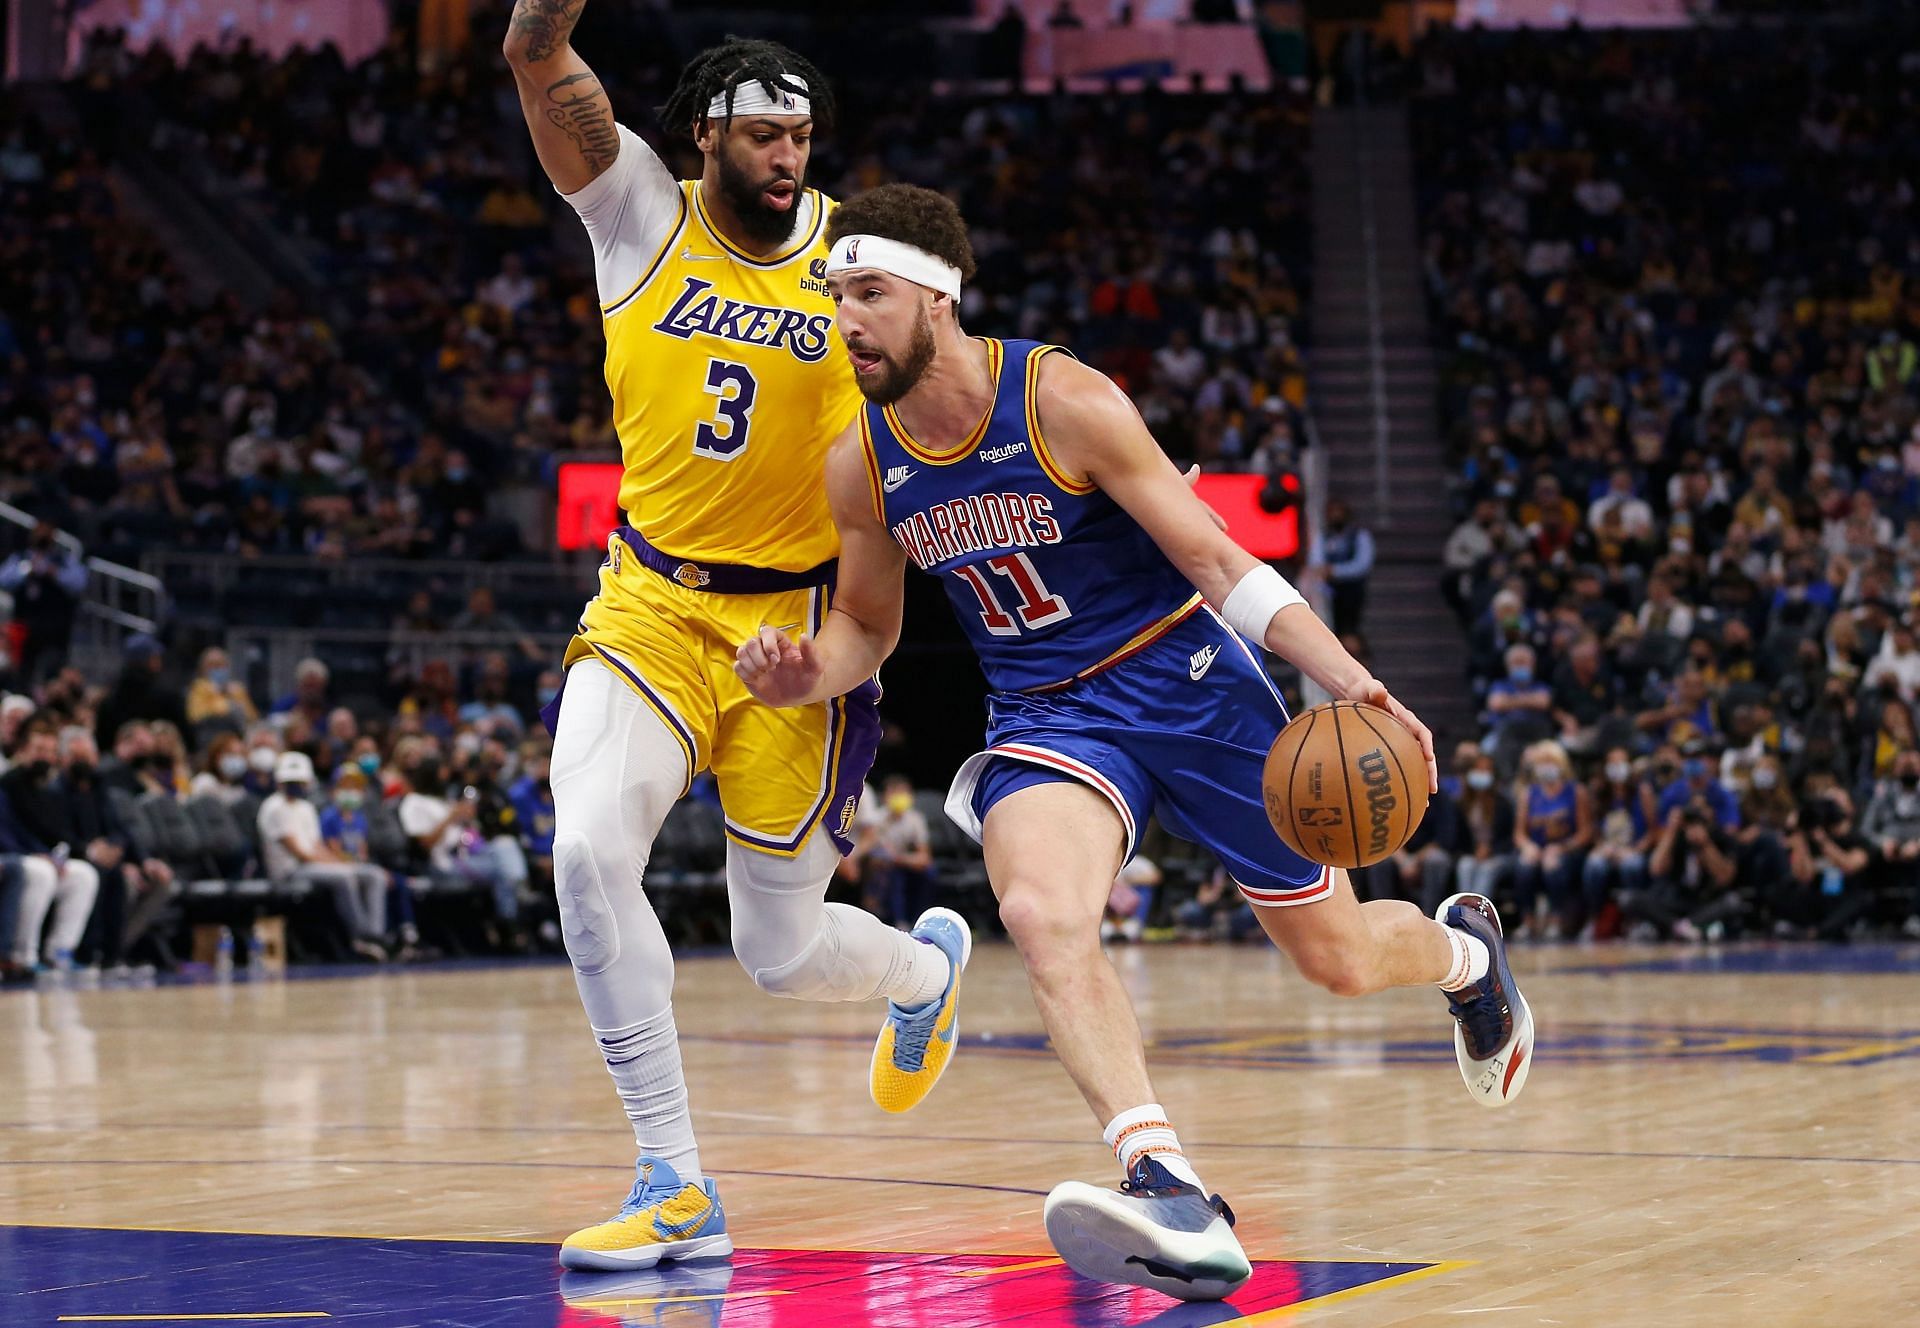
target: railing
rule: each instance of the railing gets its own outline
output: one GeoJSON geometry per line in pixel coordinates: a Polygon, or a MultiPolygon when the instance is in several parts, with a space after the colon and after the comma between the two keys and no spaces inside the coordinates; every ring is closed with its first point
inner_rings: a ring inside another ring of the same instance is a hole
{"type": "MultiPolygon", "coordinates": [[[[90,671],[107,668],[118,658],[123,640],[132,633],[155,633],[165,613],[166,599],[163,582],[155,575],[98,557],[82,557],[89,576],[76,621],[70,652],[77,664],[90,671]]],[[[0,501],[0,521],[31,532],[39,521],[22,509],[0,501]]],[[[55,542],[75,555],[85,555],[81,542],[68,532],[56,531],[55,542]]]]}
{"type": "Polygon", "coordinates": [[[377,587],[384,591],[397,580],[444,594],[468,592],[481,586],[524,594],[551,593],[584,602],[583,593],[592,591],[599,553],[566,562],[491,562],[354,558],[335,561],[288,555],[237,557],[233,555],[155,552],[142,559],[144,571],[168,583],[188,584],[221,594],[258,581],[260,574],[280,572],[298,576],[303,584],[344,592],[377,587]]]}
{"type": "Polygon", "coordinates": [[[568,638],[567,634],[454,631],[432,632],[375,628],[366,629],[228,626],[223,645],[254,693],[280,697],[293,689],[297,665],[306,658],[319,658],[337,673],[368,671],[347,669],[352,662],[377,658],[382,669],[404,670],[413,677],[430,660],[457,665],[489,652],[501,651],[518,658],[528,642],[550,667],[558,668],[568,638]]]}

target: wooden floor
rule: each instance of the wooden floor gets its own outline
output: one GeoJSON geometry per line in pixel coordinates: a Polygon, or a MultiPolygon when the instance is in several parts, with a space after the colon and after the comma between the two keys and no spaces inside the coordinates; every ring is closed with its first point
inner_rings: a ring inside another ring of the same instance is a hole
{"type": "Polygon", "coordinates": [[[1115,952],[1152,1042],[1156,1084],[1204,1178],[1234,1203],[1245,1247],[1297,1287],[1235,1309],[1180,1310],[1147,1292],[1103,1303],[1045,1260],[1040,1201],[1060,1179],[1116,1180],[1091,1118],[1045,1047],[1014,954],[988,944],[976,951],[962,1006],[962,1049],[936,1094],[910,1117],[886,1118],[866,1101],[865,1070],[878,1009],[797,1005],[760,996],[724,956],[683,962],[676,997],[706,1170],[720,1179],[736,1243],[756,1250],[907,1251],[1019,1257],[920,1261],[912,1277],[940,1277],[941,1300],[870,1291],[864,1308],[799,1309],[780,1270],[885,1268],[877,1287],[912,1282],[899,1263],[746,1258],[732,1290],[639,1297],[627,1309],[566,1309],[555,1293],[550,1244],[618,1203],[630,1180],[631,1140],[561,964],[136,990],[45,990],[0,995],[0,1225],[0,1290],[0,1322],[24,1325],[114,1314],[129,1322],[211,1315],[328,1315],[357,1324],[680,1322],[695,1305],[710,1324],[1336,1322],[1356,1328],[1406,1324],[1885,1325],[1920,1317],[1920,948],[1737,950],[1699,959],[1671,950],[1555,948],[1521,952],[1517,966],[1541,1027],[1536,1066],[1521,1102],[1502,1112],[1474,1106],[1458,1081],[1442,999],[1427,990],[1342,1002],[1310,989],[1266,948],[1161,946],[1115,952]],[[343,1251],[414,1249],[387,1243],[140,1237],[132,1230],[541,1243],[421,1247],[406,1278],[364,1269],[343,1251]],[[463,1284],[487,1268],[515,1283],[496,1318],[409,1300],[437,1278],[463,1284]],[[1021,1309],[1016,1283],[1064,1300],[1060,1312],[1021,1309]],[[974,1311],[960,1293],[991,1282],[1004,1308],[974,1311]]]}

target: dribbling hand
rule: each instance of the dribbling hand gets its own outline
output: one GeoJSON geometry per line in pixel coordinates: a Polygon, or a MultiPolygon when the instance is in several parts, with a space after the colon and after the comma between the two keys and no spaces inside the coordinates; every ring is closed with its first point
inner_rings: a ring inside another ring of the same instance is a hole
{"type": "Polygon", "coordinates": [[[1387,711],[1417,738],[1424,756],[1428,775],[1428,790],[1430,794],[1438,792],[1437,764],[1431,731],[1412,712],[1389,693],[1384,684],[1375,678],[1369,677],[1353,688],[1345,699],[1377,706],[1387,711]]]}
{"type": "Polygon", "coordinates": [[[736,656],[735,671],[752,694],[764,703],[776,707],[797,705],[807,700],[818,685],[824,672],[812,637],[803,637],[797,642],[771,626],[762,625],[757,635],[740,646],[736,656]]]}

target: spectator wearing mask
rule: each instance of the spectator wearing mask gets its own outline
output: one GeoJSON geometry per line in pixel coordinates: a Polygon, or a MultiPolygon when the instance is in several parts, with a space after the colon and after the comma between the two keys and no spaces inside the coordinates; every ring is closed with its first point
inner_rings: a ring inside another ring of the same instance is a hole
{"type": "Polygon", "coordinates": [[[0,590],[11,596],[13,621],[24,630],[25,639],[15,666],[22,679],[31,686],[66,661],[74,621],[87,586],[88,570],[75,549],[61,542],[54,526],[42,520],[32,529],[26,549],[0,563],[0,590]]]}
{"type": "Polygon", "coordinates": [[[1584,940],[1594,938],[1595,926],[1610,900],[1625,892],[1644,890],[1647,885],[1647,862],[1659,825],[1655,793],[1645,782],[1635,779],[1629,751],[1623,747],[1610,748],[1589,795],[1595,822],[1595,841],[1582,867],[1582,895],[1586,919],[1579,936],[1584,940]]]}
{"type": "Polygon", "coordinates": [[[1592,839],[1592,807],[1586,790],[1573,779],[1570,759],[1558,742],[1537,742],[1526,750],[1524,757],[1527,781],[1520,793],[1515,812],[1516,895],[1521,912],[1520,937],[1544,932],[1547,939],[1558,939],[1579,906],[1575,889],[1583,852],[1592,839]]]}
{"type": "Polygon", "coordinates": [[[1862,817],[1860,831],[1878,853],[1884,888],[1894,904],[1905,911],[1905,929],[1908,935],[1920,935],[1920,751],[1903,751],[1895,760],[1892,779],[1878,783],[1862,817]]]}
{"type": "Polygon", "coordinates": [[[1371,532],[1354,520],[1350,507],[1343,500],[1333,499],[1327,504],[1324,530],[1315,542],[1309,561],[1325,577],[1332,599],[1333,626],[1337,635],[1359,632],[1363,618],[1367,586],[1375,562],[1375,545],[1371,532]]]}
{"type": "Polygon", "coordinates": [[[1456,872],[1457,890],[1497,900],[1512,874],[1515,813],[1513,802],[1499,787],[1493,757],[1482,752],[1464,778],[1466,788],[1460,803],[1460,835],[1456,872]]]}
{"type": "Polygon", "coordinates": [[[85,846],[72,844],[66,820],[65,794],[58,779],[58,739],[50,723],[31,723],[12,767],[0,779],[0,792],[11,811],[25,855],[49,863],[51,872],[37,867],[27,873],[17,915],[14,961],[22,967],[32,968],[41,958],[56,971],[71,971],[101,884],[97,869],[77,852],[85,846]],[[41,939],[51,909],[53,922],[41,939]]]}
{"type": "Polygon", "coordinates": [[[159,926],[170,906],[175,874],[166,862],[157,858],[136,859],[130,837],[113,810],[98,772],[99,752],[90,729],[73,725],[59,734],[62,767],[59,782],[64,799],[65,824],[59,828],[63,839],[97,871],[100,883],[90,928],[89,954],[110,970],[125,970],[128,956],[144,943],[150,946],[162,967],[172,968],[172,956],[159,926]]]}
{"type": "Polygon", "coordinates": [[[286,752],[277,759],[274,774],[277,790],[262,803],[257,818],[262,858],[268,877],[278,885],[305,885],[325,889],[332,895],[337,915],[354,953],[378,962],[388,957],[381,943],[385,916],[386,872],[374,866],[350,861],[328,847],[322,835],[319,813],[309,798],[316,779],[310,758],[299,752],[286,752]]]}
{"type": "Polygon", "coordinates": [[[245,688],[233,675],[226,652],[216,647],[202,652],[197,673],[187,688],[185,719],[198,744],[203,745],[220,733],[239,735],[258,720],[257,712],[245,688]]]}
{"type": "Polygon", "coordinates": [[[876,826],[878,842],[869,859],[885,874],[880,893],[887,904],[886,916],[897,926],[911,927],[930,903],[933,885],[929,827],[923,814],[915,807],[911,782],[905,776],[895,775],[887,778],[876,826]]]}
{"type": "Polygon", "coordinates": [[[1854,829],[1851,802],[1837,786],[1808,797],[1801,809],[1795,829],[1788,842],[1793,888],[1776,901],[1775,912],[1780,920],[1803,935],[1811,932],[1825,941],[1846,942],[1857,924],[1863,926],[1878,904],[1867,873],[1872,861],[1872,843],[1854,829]]]}
{"type": "Polygon", "coordinates": [[[1862,684],[1869,689],[1879,688],[1885,681],[1890,681],[1903,701],[1912,706],[1920,695],[1920,651],[1913,628],[1901,620],[1883,637],[1879,650],[1866,669],[1862,684]]]}
{"type": "Polygon", "coordinates": [[[523,949],[526,943],[518,928],[519,893],[526,881],[526,863],[517,841],[502,835],[489,840],[480,833],[481,792],[476,785],[465,786],[455,798],[440,796],[451,780],[449,768],[431,747],[422,747],[406,761],[397,761],[394,775],[400,798],[398,810],[402,828],[426,860],[437,882],[483,885],[491,894],[495,920],[505,935],[490,925],[490,940],[497,945],[523,949]]]}
{"type": "Polygon", "coordinates": [[[102,783],[111,790],[136,798],[147,792],[148,788],[142,776],[154,748],[153,737],[144,721],[131,721],[120,725],[114,733],[112,755],[102,761],[99,773],[102,783]]]}
{"type": "Polygon", "coordinates": [[[249,796],[244,781],[249,770],[247,750],[241,737],[233,732],[221,732],[213,739],[203,754],[201,768],[192,778],[188,791],[190,797],[210,796],[231,806],[249,796]]]}
{"type": "Polygon", "coordinates": [[[365,808],[369,795],[369,781],[357,765],[344,765],[335,773],[330,800],[319,812],[319,831],[323,842],[338,860],[378,874],[386,883],[387,913],[398,920],[399,958],[407,961],[420,955],[412,891],[403,878],[396,878],[373,862],[369,842],[369,829],[365,808]]]}
{"type": "Polygon", "coordinates": [[[1552,692],[1553,716],[1560,729],[1560,743],[1571,753],[1589,755],[1609,736],[1623,736],[1609,731],[1625,727],[1625,719],[1617,719],[1617,696],[1615,680],[1607,669],[1598,639],[1590,634],[1582,634],[1570,649],[1555,676],[1552,692]]]}
{"type": "Polygon", "coordinates": [[[1552,717],[1553,698],[1551,688],[1537,676],[1535,668],[1536,655],[1531,646],[1515,645],[1505,653],[1506,676],[1489,687],[1483,721],[1492,730],[1489,736],[1490,748],[1500,769],[1511,770],[1527,745],[1547,738],[1553,731],[1552,717]]]}
{"type": "Polygon", "coordinates": [[[274,772],[283,747],[279,734],[270,726],[263,724],[254,727],[247,735],[246,761],[247,769],[241,783],[247,795],[263,798],[274,793],[274,772]]]}

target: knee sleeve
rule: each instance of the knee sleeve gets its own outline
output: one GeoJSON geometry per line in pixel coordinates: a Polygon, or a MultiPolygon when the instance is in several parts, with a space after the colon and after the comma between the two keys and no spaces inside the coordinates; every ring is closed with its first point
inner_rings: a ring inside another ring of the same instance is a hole
{"type": "Polygon", "coordinates": [[[862,911],[823,901],[839,855],[828,836],[817,832],[799,854],[787,859],[729,844],[727,868],[733,943],[737,959],[758,987],[772,995],[814,1001],[868,1000],[886,981],[894,961],[893,946],[899,934],[862,911]]]}
{"type": "Polygon", "coordinates": [[[571,669],[555,736],[551,773],[555,800],[554,883],[563,937],[595,1027],[622,1027],[663,1008],[671,998],[672,954],[642,887],[652,841],[687,781],[686,759],[676,739],[634,692],[595,661],[582,661],[571,669]]]}

